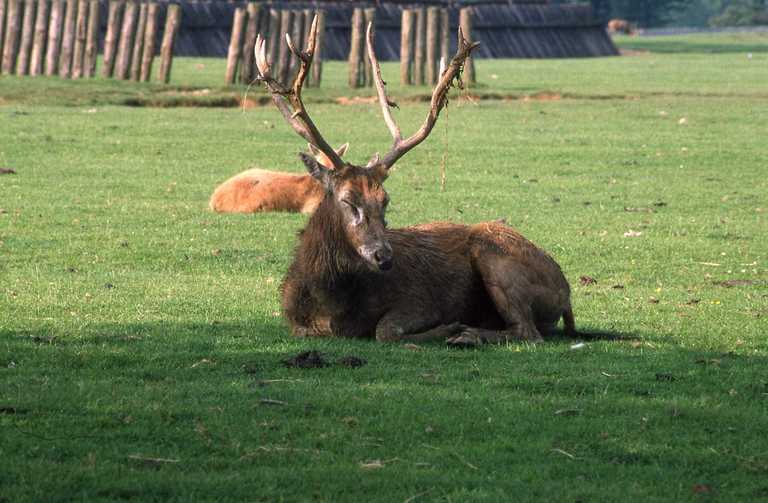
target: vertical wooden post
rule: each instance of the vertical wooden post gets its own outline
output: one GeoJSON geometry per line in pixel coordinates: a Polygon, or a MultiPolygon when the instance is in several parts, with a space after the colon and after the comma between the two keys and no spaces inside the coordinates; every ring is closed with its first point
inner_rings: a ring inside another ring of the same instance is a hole
{"type": "Polygon", "coordinates": [[[64,0],[52,0],[50,18],[48,29],[48,37],[45,60],[45,76],[55,76],[58,72],[58,64],[60,57],[60,49],[64,11],[64,0]]]}
{"type": "Polygon", "coordinates": [[[312,66],[312,84],[316,87],[320,87],[322,78],[323,50],[323,47],[326,24],[326,12],[323,10],[316,10],[317,20],[317,33],[316,46],[313,65],[312,66]]]}
{"type": "MultiPolygon", "coordinates": [[[[303,50],[303,44],[304,46],[303,38],[305,34],[304,31],[304,18],[303,11],[294,11],[293,23],[291,27],[291,39],[294,46],[297,50],[303,50]]],[[[290,68],[289,79],[293,79],[297,72],[300,65],[300,59],[291,53],[290,56],[290,68]]]]}
{"type": "Polygon", "coordinates": [[[437,81],[439,50],[439,9],[436,7],[430,7],[427,9],[426,30],[426,48],[425,75],[427,84],[431,85],[435,85],[437,81]]]}
{"type": "Polygon", "coordinates": [[[144,38],[140,78],[141,82],[149,82],[151,75],[151,68],[155,54],[156,42],[155,44],[157,29],[159,8],[157,3],[152,2],[148,5],[147,16],[144,38]]]}
{"type": "MultiPolygon", "coordinates": [[[[460,18],[459,25],[465,39],[472,41],[472,11],[470,7],[460,9],[460,18]]],[[[470,56],[465,60],[463,76],[465,83],[472,84],[476,83],[476,77],[474,61],[474,57],[470,56]]]]}
{"type": "MultiPolygon", "coordinates": [[[[36,76],[43,74],[43,65],[47,30],[48,26],[49,10],[48,0],[38,0],[37,5],[36,19],[35,23],[33,44],[30,62],[29,75],[36,76]]],[[[0,22],[2,22],[2,16],[0,16],[0,22]]]]}
{"type": "MultiPolygon", "coordinates": [[[[309,40],[310,32],[314,15],[314,11],[310,9],[303,9],[303,34],[302,38],[303,44],[301,50],[303,50],[306,45],[307,41],[309,40]]],[[[312,87],[313,84],[312,79],[313,76],[311,71],[306,75],[304,87],[312,87]]],[[[313,58],[312,66],[314,66],[316,60],[317,59],[313,58]]]]}
{"type": "Polygon", "coordinates": [[[424,8],[415,9],[415,31],[414,54],[414,70],[413,72],[415,85],[423,85],[425,82],[425,72],[426,32],[426,13],[424,8]]]}
{"type": "Polygon", "coordinates": [[[6,7],[7,3],[6,0],[0,0],[0,67],[2,64],[1,62],[2,58],[4,41],[5,25],[5,19],[6,7]]]}
{"type": "Polygon", "coordinates": [[[115,77],[120,80],[125,80],[128,78],[130,69],[130,61],[132,53],[134,38],[134,34],[138,18],[138,3],[132,0],[128,0],[125,6],[125,8],[116,58],[115,69],[115,77]]]}
{"type": "Polygon", "coordinates": [[[161,48],[161,63],[158,77],[161,82],[169,83],[173,54],[173,49],[181,21],[181,7],[177,4],[172,4],[168,6],[165,28],[161,48]]]}
{"type": "Polygon", "coordinates": [[[277,74],[279,82],[286,84],[288,78],[290,67],[290,52],[287,45],[285,35],[290,33],[293,20],[293,12],[289,10],[283,10],[280,14],[280,27],[278,43],[279,43],[279,52],[277,68],[277,74]]]}
{"type": "Polygon", "coordinates": [[[66,0],[66,11],[63,30],[62,43],[59,64],[59,75],[64,78],[69,78],[71,74],[71,70],[75,30],[77,4],[77,0],[66,0]]]}
{"type": "Polygon", "coordinates": [[[257,36],[261,20],[261,7],[255,2],[249,2],[247,6],[247,20],[245,34],[242,49],[242,61],[240,67],[240,78],[242,83],[249,84],[255,76],[254,71],[254,51],[256,36],[257,36]]]}
{"type": "Polygon", "coordinates": [[[351,24],[351,41],[348,62],[349,67],[348,72],[348,85],[353,88],[360,87],[364,82],[364,77],[361,73],[362,54],[364,49],[364,39],[363,35],[364,15],[363,9],[359,8],[354,8],[351,24]]]}
{"type": "Polygon", "coordinates": [[[225,80],[225,84],[229,85],[234,84],[238,63],[242,54],[243,39],[246,16],[246,10],[243,8],[236,8],[234,14],[226,67],[225,80]]]}
{"type": "Polygon", "coordinates": [[[413,84],[413,63],[414,41],[413,31],[414,25],[414,12],[410,9],[403,9],[401,17],[401,39],[400,62],[400,84],[407,85],[413,84]]]}
{"type": "Polygon", "coordinates": [[[27,75],[29,70],[29,65],[34,34],[35,16],[35,0],[24,0],[24,10],[22,28],[22,32],[17,60],[16,75],[27,75]]]}
{"type": "Polygon", "coordinates": [[[124,3],[122,0],[110,0],[108,10],[107,29],[104,42],[102,75],[105,79],[113,76],[119,31],[121,26],[122,15],[124,3]]]}
{"type": "Polygon", "coordinates": [[[139,10],[138,22],[136,28],[134,44],[132,50],[130,72],[130,79],[134,81],[139,81],[142,62],[143,47],[147,18],[147,11],[148,7],[147,3],[141,3],[139,10]]]}
{"type": "Polygon", "coordinates": [[[279,75],[279,69],[278,64],[280,49],[280,41],[281,23],[282,17],[281,12],[275,9],[270,9],[268,23],[268,40],[266,49],[268,53],[268,59],[272,64],[275,70],[275,75],[279,75]]]}
{"type": "Polygon", "coordinates": [[[366,53],[365,42],[365,35],[369,22],[375,24],[376,8],[365,8],[364,13],[363,40],[363,47],[361,56],[362,60],[362,65],[364,69],[364,85],[368,87],[373,86],[373,70],[371,62],[366,53]]]}
{"type": "Polygon", "coordinates": [[[90,78],[94,77],[96,65],[98,49],[98,43],[100,27],[100,4],[99,0],[90,0],[89,4],[88,21],[85,50],[84,63],[84,76],[90,78]]]}
{"type": "Polygon", "coordinates": [[[88,0],[79,0],[78,5],[78,9],[76,25],[76,34],[73,54],[72,75],[72,79],[78,79],[82,77],[84,73],[84,62],[85,48],[87,29],[88,0]]]}
{"type": "Polygon", "coordinates": [[[21,19],[22,10],[21,0],[8,0],[6,28],[3,49],[3,54],[1,70],[3,74],[9,75],[13,73],[15,69],[16,57],[16,53],[18,49],[19,32],[21,19]]]}
{"type": "Polygon", "coordinates": [[[451,32],[450,25],[449,10],[445,8],[440,9],[440,59],[444,59],[446,66],[450,60],[450,42],[451,32]]]}

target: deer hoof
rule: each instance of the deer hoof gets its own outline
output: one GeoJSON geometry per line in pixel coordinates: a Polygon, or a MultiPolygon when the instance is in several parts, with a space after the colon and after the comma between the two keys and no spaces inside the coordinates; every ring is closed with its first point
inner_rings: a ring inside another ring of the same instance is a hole
{"type": "Polygon", "coordinates": [[[484,343],[480,336],[470,329],[465,329],[458,335],[447,339],[446,343],[450,346],[458,348],[475,348],[480,346],[484,343]]]}

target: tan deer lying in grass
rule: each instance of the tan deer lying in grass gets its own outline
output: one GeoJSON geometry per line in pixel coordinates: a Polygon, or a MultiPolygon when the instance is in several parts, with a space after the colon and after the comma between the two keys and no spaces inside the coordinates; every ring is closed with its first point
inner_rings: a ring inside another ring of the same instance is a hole
{"type": "MultiPolygon", "coordinates": [[[[252,168],[236,175],[219,185],[212,194],[209,204],[211,210],[221,213],[248,213],[274,211],[302,212],[309,215],[316,209],[323,197],[324,189],[309,174],[296,174],[252,168]]],[[[333,165],[327,156],[310,144],[309,148],[316,161],[327,168],[332,169],[333,165]]],[[[344,144],[335,151],[338,156],[342,157],[348,149],[348,144],[344,144]]]]}
{"type": "Polygon", "coordinates": [[[440,75],[425,122],[416,133],[404,140],[392,114],[373,46],[372,26],[367,27],[367,51],[373,67],[378,97],[385,121],[393,137],[393,146],[382,158],[376,153],[364,167],[343,161],[321,135],[307,113],[300,94],[313,57],[317,36],[316,19],[311,27],[305,52],[297,51],[288,37],[288,47],[302,62],[290,89],[274,79],[266,55],[264,38],[257,37],[256,59],[262,80],[283,116],[296,132],[327,155],[334,168],[330,170],[306,154],[300,154],[311,176],[325,188],[323,199],[301,233],[293,262],[282,284],[282,308],[295,335],[312,336],[374,337],[380,341],[422,341],[439,340],[458,346],[475,346],[483,343],[516,340],[538,342],[563,318],[567,335],[575,333],[569,285],[555,260],[513,229],[496,221],[470,225],[437,222],[400,229],[388,229],[385,219],[389,198],[383,185],[395,162],[429,136],[447,99],[447,93],[459,76],[464,62],[476,45],[465,40],[460,33],[457,53],[440,75]]]}

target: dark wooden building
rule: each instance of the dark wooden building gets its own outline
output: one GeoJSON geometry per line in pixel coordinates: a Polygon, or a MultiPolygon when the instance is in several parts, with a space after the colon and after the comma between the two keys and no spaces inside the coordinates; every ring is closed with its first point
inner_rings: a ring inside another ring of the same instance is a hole
{"type": "MultiPolygon", "coordinates": [[[[327,27],[324,49],[324,59],[346,60],[350,42],[350,23],[353,7],[376,7],[376,45],[380,59],[393,61],[399,58],[401,12],[403,8],[435,5],[449,7],[451,23],[454,30],[458,28],[458,12],[461,7],[472,6],[474,19],[473,38],[482,43],[476,55],[481,58],[548,58],[591,57],[617,55],[618,51],[605,31],[604,21],[595,17],[589,4],[552,4],[540,1],[411,1],[379,1],[275,1],[263,4],[278,8],[300,9],[321,8],[327,11],[327,27]]],[[[183,10],[182,23],[176,50],[176,55],[220,57],[226,56],[234,9],[246,3],[241,1],[203,0],[184,0],[179,2],[183,10]]]]}

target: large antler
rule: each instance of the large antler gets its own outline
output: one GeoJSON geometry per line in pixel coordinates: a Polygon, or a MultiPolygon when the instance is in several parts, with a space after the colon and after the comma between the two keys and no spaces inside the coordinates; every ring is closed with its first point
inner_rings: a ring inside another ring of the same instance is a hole
{"type": "Polygon", "coordinates": [[[324,139],[310,118],[302,101],[301,94],[303,84],[309,72],[315,51],[317,34],[317,16],[315,16],[311,26],[305,51],[296,50],[292,42],[290,36],[286,33],[286,39],[289,49],[300,61],[300,65],[292,86],[288,88],[276,80],[271,73],[271,67],[266,54],[265,38],[258,34],[254,50],[256,63],[260,74],[258,80],[263,82],[272,95],[272,99],[286,120],[297,133],[327,156],[336,169],[341,169],[345,164],[337,153],[324,139]]]}
{"type": "Polygon", "coordinates": [[[400,158],[413,148],[419,144],[429,135],[435,124],[442,109],[447,104],[447,95],[455,80],[459,79],[464,64],[471,51],[478,46],[479,42],[471,43],[464,38],[460,28],[458,34],[458,49],[445,70],[443,66],[445,61],[441,61],[439,80],[432,94],[430,110],[423,124],[418,131],[404,141],[399,128],[392,117],[391,108],[394,104],[386,97],[385,83],[382,79],[380,67],[374,49],[372,23],[368,23],[366,38],[368,55],[374,71],[375,85],[385,121],[393,138],[393,147],[379,160],[375,157],[369,165],[377,162],[389,169],[400,158]]]}

